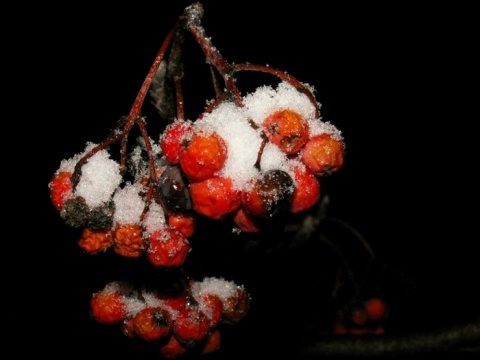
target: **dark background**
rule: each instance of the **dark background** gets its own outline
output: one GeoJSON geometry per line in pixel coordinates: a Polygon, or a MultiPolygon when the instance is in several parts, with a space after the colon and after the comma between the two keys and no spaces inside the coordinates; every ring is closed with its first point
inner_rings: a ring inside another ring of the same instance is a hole
{"type": "MultiPolygon", "coordinates": [[[[318,3],[302,0],[284,4],[245,0],[241,2],[204,1],[203,27],[227,62],[269,64],[315,87],[323,118],[341,129],[348,149],[343,170],[325,181],[321,190],[330,197],[329,215],[343,219],[360,232],[376,252],[380,290],[392,304],[390,331],[394,334],[421,331],[479,319],[478,274],[478,194],[476,122],[478,118],[478,84],[473,80],[475,44],[471,9],[438,5],[427,7],[360,4],[318,3]]],[[[49,201],[48,183],[62,160],[82,151],[87,141],[101,142],[120,117],[127,114],[161,43],[189,1],[174,1],[145,6],[127,4],[102,9],[80,3],[69,8],[42,9],[45,15],[31,32],[29,57],[40,57],[30,65],[24,91],[33,83],[39,104],[18,107],[20,115],[29,108],[35,111],[29,131],[40,144],[30,151],[39,157],[34,185],[39,198],[33,206],[41,220],[28,241],[33,247],[34,265],[22,283],[35,285],[40,307],[35,309],[36,337],[42,339],[39,353],[64,353],[64,346],[81,355],[96,354],[155,355],[153,348],[127,340],[117,327],[103,327],[89,318],[88,302],[91,294],[118,277],[150,275],[147,267],[107,255],[102,258],[82,254],[76,243],[81,231],[67,227],[49,201]]],[[[196,269],[244,284],[252,293],[252,312],[244,323],[225,330],[225,342],[218,356],[242,354],[295,352],[318,313],[320,323],[324,308],[331,306],[325,299],[331,289],[329,274],[336,263],[322,246],[312,245],[299,249],[266,254],[260,249],[241,254],[239,244],[219,243],[217,239],[205,239],[211,245],[203,245],[196,256],[196,269]]],[[[188,117],[196,117],[213,94],[200,49],[191,41],[186,50],[185,104],[188,117]]],[[[247,75],[238,85],[248,88],[264,77],[247,75]]],[[[144,111],[148,121],[154,124],[156,113],[147,100],[144,111]]],[[[348,256],[354,262],[363,254],[361,248],[348,256]]]]}

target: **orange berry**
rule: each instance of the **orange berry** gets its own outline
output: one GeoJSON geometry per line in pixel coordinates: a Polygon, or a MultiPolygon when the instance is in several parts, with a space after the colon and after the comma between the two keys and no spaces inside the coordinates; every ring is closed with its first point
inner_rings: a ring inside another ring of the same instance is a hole
{"type": "Polygon", "coordinates": [[[226,321],[232,323],[238,323],[248,312],[250,308],[250,296],[242,286],[238,286],[236,290],[234,295],[224,300],[224,307],[223,314],[226,321]]]}
{"type": "Polygon", "coordinates": [[[111,229],[105,229],[93,230],[89,228],[85,228],[80,239],[77,244],[85,251],[90,254],[96,254],[104,252],[113,245],[113,233],[111,229]]]}
{"type": "Polygon", "coordinates": [[[245,210],[241,205],[234,214],[232,219],[239,229],[245,232],[255,233],[261,231],[261,227],[258,223],[258,219],[253,217],[245,211],[245,210]]]}
{"type": "Polygon", "coordinates": [[[196,220],[194,216],[190,214],[180,213],[172,213],[168,215],[168,225],[173,228],[181,232],[184,236],[188,238],[192,236],[195,232],[196,220]]]}
{"type": "Polygon", "coordinates": [[[344,144],[341,140],[335,138],[327,134],[320,134],[309,139],[302,151],[303,161],[308,168],[317,176],[326,176],[336,172],[343,166],[345,153],[344,144]]]}
{"type": "Polygon", "coordinates": [[[266,134],[270,141],[271,142],[276,145],[286,154],[293,154],[299,151],[306,143],[309,137],[309,124],[300,114],[288,109],[275,112],[269,116],[263,121],[263,125],[266,134]]]}
{"type": "Polygon", "coordinates": [[[63,205],[68,197],[72,195],[73,191],[73,186],[71,180],[72,172],[63,171],[58,173],[54,175],[51,181],[48,186],[50,190],[50,197],[53,204],[58,211],[62,210],[63,205]]]}
{"type": "Polygon", "coordinates": [[[179,161],[181,167],[186,176],[193,181],[202,181],[211,177],[222,168],[227,158],[227,147],[225,142],[217,133],[205,134],[201,132],[194,132],[189,140],[185,140],[180,146],[179,161]]]}
{"type": "Polygon", "coordinates": [[[218,350],[221,346],[222,342],[222,337],[221,333],[219,329],[215,329],[207,335],[205,341],[202,345],[200,352],[201,355],[211,353],[218,350]]]}
{"type": "Polygon", "coordinates": [[[203,181],[191,183],[189,187],[193,208],[196,212],[210,218],[218,220],[224,218],[227,214],[236,210],[240,205],[240,193],[233,188],[233,183],[231,179],[222,177],[213,177],[203,181]]]}
{"type": "Polygon", "coordinates": [[[113,291],[109,289],[105,289],[101,291],[94,294],[91,299],[90,304],[92,312],[93,317],[97,322],[105,324],[114,324],[119,323],[125,319],[126,315],[126,305],[122,296],[119,292],[113,291]]]}
{"type": "Polygon", "coordinates": [[[158,340],[169,335],[172,328],[170,316],[166,309],[159,307],[148,307],[139,311],[133,318],[133,324],[135,333],[142,339],[148,341],[158,340]]]}
{"type": "Polygon", "coordinates": [[[132,258],[136,258],[141,257],[145,249],[145,245],[140,225],[136,224],[126,224],[124,225],[120,225],[115,228],[114,235],[114,252],[122,256],[132,258]]]}

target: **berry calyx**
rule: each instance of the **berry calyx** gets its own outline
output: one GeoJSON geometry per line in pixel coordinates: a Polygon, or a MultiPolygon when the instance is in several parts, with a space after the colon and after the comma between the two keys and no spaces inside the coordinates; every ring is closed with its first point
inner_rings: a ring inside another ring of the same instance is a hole
{"type": "Polygon", "coordinates": [[[263,126],[266,134],[269,140],[280,148],[284,152],[289,155],[297,153],[305,144],[309,137],[309,126],[307,121],[298,113],[289,109],[278,111],[268,116],[263,122],[263,126]]]}

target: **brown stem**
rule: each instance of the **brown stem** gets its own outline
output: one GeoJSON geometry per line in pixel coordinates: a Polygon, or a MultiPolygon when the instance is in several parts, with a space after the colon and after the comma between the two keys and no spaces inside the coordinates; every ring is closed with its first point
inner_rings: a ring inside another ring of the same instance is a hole
{"type": "Polygon", "coordinates": [[[184,21],[184,25],[187,30],[191,32],[202,49],[209,63],[215,67],[224,80],[226,88],[232,95],[237,106],[242,106],[243,104],[241,95],[235,83],[235,80],[230,70],[231,66],[227,63],[217,49],[213,45],[209,38],[207,37],[204,29],[200,23],[201,18],[203,15],[203,9],[201,3],[195,3],[185,9],[184,21]]]}
{"type": "Polygon", "coordinates": [[[307,86],[303,84],[293,77],[289,75],[284,72],[277,69],[262,65],[244,64],[231,64],[230,69],[231,73],[242,71],[258,71],[272,74],[283,80],[287,81],[299,91],[306,94],[305,95],[309,98],[310,102],[314,105],[316,110],[315,114],[317,118],[320,116],[320,111],[319,106],[311,90],[307,86]]]}
{"type": "Polygon", "coordinates": [[[182,91],[181,81],[184,76],[184,72],[182,58],[182,50],[185,38],[183,29],[179,28],[173,40],[172,45],[169,56],[168,63],[168,76],[172,78],[174,83],[175,89],[176,98],[177,114],[177,119],[183,120],[185,119],[184,104],[183,92],[182,91]]]}

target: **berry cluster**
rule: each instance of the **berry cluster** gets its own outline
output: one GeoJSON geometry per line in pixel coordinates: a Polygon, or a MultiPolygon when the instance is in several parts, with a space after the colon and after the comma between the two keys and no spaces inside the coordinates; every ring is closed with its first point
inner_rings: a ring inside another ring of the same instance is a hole
{"type": "Polygon", "coordinates": [[[184,288],[164,288],[160,291],[137,291],[128,284],[117,282],[111,282],[91,297],[90,304],[92,317],[101,324],[119,324],[125,336],[156,344],[162,356],[166,358],[176,358],[188,352],[196,352],[203,354],[212,352],[220,348],[222,339],[221,330],[221,324],[236,324],[245,316],[250,307],[250,298],[243,286],[238,286],[233,282],[218,278],[209,277],[199,281],[190,281],[184,288]]]}
{"type": "Polygon", "coordinates": [[[347,334],[358,335],[370,334],[381,335],[385,333],[385,322],[388,317],[388,310],[385,302],[382,298],[376,297],[372,297],[362,302],[343,308],[337,310],[336,319],[334,323],[333,330],[334,334],[339,335],[343,335],[347,334]]]}
{"type": "MultiPolygon", "coordinates": [[[[52,202],[68,226],[83,229],[77,245],[88,254],[97,255],[112,249],[118,255],[129,258],[145,257],[155,269],[182,267],[191,249],[191,239],[196,233],[197,221],[202,218],[217,221],[230,221],[234,233],[257,233],[276,220],[305,211],[317,203],[321,196],[320,179],[341,170],[344,161],[345,147],[341,133],[335,126],[322,120],[313,87],[269,66],[227,63],[206,35],[200,21],[204,10],[198,2],[188,7],[165,39],[148,73],[129,114],[121,118],[104,141],[98,143],[88,142],[83,151],[61,162],[48,185],[52,202]],[[185,118],[181,80],[183,76],[181,57],[184,35],[190,32],[204,52],[209,64],[219,74],[211,73],[217,95],[193,121],[185,118]],[[242,94],[236,85],[235,74],[245,71],[272,74],[278,81],[277,86],[263,85],[250,93],[242,94]],[[152,138],[147,130],[146,121],[140,111],[148,94],[166,122],[161,133],[152,138]],[[135,125],[140,133],[133,146],[129,141],[135,125]],[[219,90],[217,75],[223,79],[225,90],[219,90]],[[166,109],[177,109],[173,116],[166,109]],[[167,102],[173,98],[176,107],[167,102]]],[[[166,295],[164,291],[139,293],[122,284],[112,283],[93,296],[91,304],[94,318],[101,323],[122,323],[126,335],[161,342],[161,353],[166,357],[177,357],[193,346],[206,353],[218,348],[221,337],[217,327],[220,322],[237,323],[249,309],[249,297],[243,288],[221,281],[223,291],[213,290],[211,284],[220,282],[210,278],[200,282],[192,282],[176,296],[166,295]]]]}

